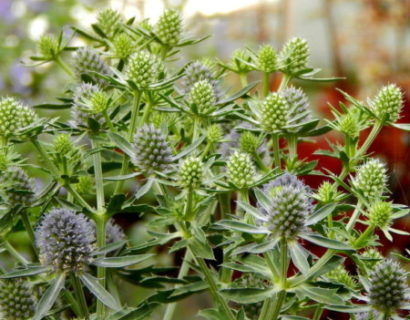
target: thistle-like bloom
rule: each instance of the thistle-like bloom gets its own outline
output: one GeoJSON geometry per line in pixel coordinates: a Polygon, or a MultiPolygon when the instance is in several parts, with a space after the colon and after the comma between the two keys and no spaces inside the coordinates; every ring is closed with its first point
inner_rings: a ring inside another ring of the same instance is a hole
{"type": "Polygon", "coordinates": [[[370,248],[370,249],[365,250],[361,255],[363,263],[371,270],[373,270],[376,266],[383,258],[382,254],[378,250],[374,248],[370,248]]]}
{"type": "Polygon", "coordinates": [[[125,235],[124,230],[116,223],[115,223],[113,219],[110,219],[107,224],[106,227],[106,244],[110,244],[118,242],[123,240],[126,238],[125,235]]]}
{"type": "Polygon", "coordinates": [[[35,301],[32,291],[22,278],[17,278],[10,280],[0,280],[0,315],[1,319],[8,320],[27,320],[31,319],[34,314],[35,306],[35,301]]]}
{"type": "Polygon", "coordinates": [[[179,173],[179,177],[180,185],[185,188],[191,189],[195,189],[199,187],[202,181],[203,175],[203,165],[202,161],[198,158],[194,157],[190,157],[185,160],[180,166],[179,173]]]}
{"type": "Polygon", "coordinates": [[[46,266],[51,266],[55,271],[62,272],[79,272],[84,270],[91,260],[94,247],[93,244],[95,240],[93,223],[82,214],[77,214],[73,211],[67,209],[59,208],[52,210],[44,217],[36,231],[36,244],[39,250],[41,263],[46,266]]]}
{"type": "Polygon", "coordinates": [[[18,167],[11,167],[0,173],[0,191],[3,195],[6,201],[12,206],[21,205],[25,206],[30,204],[34,199],[34,184],[32,179],[28,177],[26,173],[22,169],[18,167]]]}
{"type": "Polygon", "coordinates": [[[139,129],[134,138],[135,155],[132,160],[135,165],[145,172],[160,171],[165,171],[169,166],[172,160],[171,153],[172,155],[171,149],[165,137],[160,130],[151,125],[145,125],[139,129]]]}
{"type": "Polygon", "coordinates": [[[22,104],[15,99],[10,97],[6,98],[2,98],[0,101],[0,136],[10,136],[17,135],[20,129],[28,126],[37,120],[37,116],[35,112],[30,108],[22,104]]]}
{"type": "Polygon", "coordinates": [[[121,29],[122,17],[118,12],[110,8],[108,8],[99,12],[98,16],[97,17],[97,24],[98,26],[105,35],[109,38],[111,38],[121,29]]]}
{"type": "Polygon", "coordinates": [[[289,117],[289,106],[284,98],[280,94],[276,93],[271,93],[265,100],[261,107],[261,119],[260,119],[263,129],[268,132],[275,132],[282,131],[283,127],[287,125],[289,117]]]}
{"type": "Polygon", "coordinates": [[[280,95],[285,99],[289,107],[289,117],[291,121],[292,119],[292,124],[299,124],[308,120],[312,117],[309,105],[309,100],[307,96],[302,89],[291,86],[281,91],[280,90],[280,95]]]}
{"type": "Polygon", "coordinates": [[[351,138],[356,138],[359,136],[360,130],[360,126],[358,120],[353,114],[349,113],[346,114],[342,115],[341,115],[337,122],[337,127],[339,131],[343,133],[347,136],[351,138]]]}
{"type": "Polygon", "coordinates": [[[189,97],[189,101],[191,105],[191,108],[196,111],[194,112],[202,115],[206,115],[214,111],[216,103],[216,99],[212,85],[206,80],[202,80],[196,83],[195,83],[190,92],[189,97]]]}
{"type": "Polygon", "coordinates": [[[185,76],[183,79],[183,87],[184,93],[188,94],[191,90],[194,84],[202,80],[206,80],[212,85],[216,99],[219,100],[222,94],[219,88],[219,83],[215,76],[214,72],[208,66],[203,63],[199,61],[195,61],[187,66],[185,70],[185,76]]]}
{"type": "Polygon", "coordinates": [[[89,77],[95,82],[99,84],[105,84],[105,81],[91,74],[91,72],[95,72],[104,75],[111,75],[111,71],[109,67],[103,59],[100,53],[95,50],[87,47],[83,47],[78,49],[75,53],[74,58],[74,67],[79,77],[84,74],[85,74],[89,77]]]}
{"type": "Polygon", "coordinates": [[[392,205],[390,202],[380,201],[376,201],[376,202],[372,204],[369,210],[368,215],[370,224],[371,224],[380,228],[385,228],[390,226],[392,221],[392,205]]]}
{"type": "Polygon", "coordinates": [[[326,274],[326,277],[339,283],[344,285],[345,287],[350,288],[352,289],[356,287],[356,282],[349,273],[343,266],[338,266],[338,267],[332,270],[326,274]]]}
{"type": "Polygon", "coordinates": [[[407,288],[406,279],[406,272],[395,262],[391,260],[385,260],[377,265],[374,271],[370,275],[369,279],[370,283],[369,293],[370,303],[374,309],[384,312],[394,312],[398,310],[406,299],[405,292],[407,288]]]}
{"type": "Polygon", "coordinates": [[[207,142],[211,143],[212,144],[219,142],[221,140],[223,132],[221,126],[218,124],[213,124],[207,128],[207,132],[206,136],[207,138],[207,142]]]}
{"type": "Polygon", "coordinates": [[[353,184],[357,190],[358,190],[364,195],[367,200],[372,200],[380,198],[386,189],[387,187],[387,175],[385,165],[376,159],[370,159],[364,164],[359,167],[357,171],[357,174],[353,181],[353,184]]]}
{"type": "Polygon", "coordinates": [[[136,53],[130,57],[129,63],[127,71],[127,75],[129,80],[133,81],[138,88],[143,89],[147,88],[150,84],[154,83],[157,79],[160,71],[161,63],[158,58],[158,57],[146,51],[141,51],[136,53]]]}
{"type": "Polygon", "coordinates": [[[242,152],[245,152],[251,154],[255,153],[259,147],[261,143],[259,139],[256,135],[249,131],[245,131],[240,135],[239,140],[239,147],[242,152]]]}
{"type": "Polygon", "coordinates": [[[391,85],[384,86],[378,93],[374,99],[370,104],[372,110],[379,119],[386,117],[386,120],[390,122],[394,122],[398,120],[400,116],[400,113],[403,107],[403,94],[400,88],[393,84],[389,84],[391,85]]]}
{"type": "Polygon", "coordinates": [[[278,68],[278,59],[276,50],[270,45],[266,44],[266,45],[261,46],[258,52],[256,64],[257,65],[257,69],[263,72],[267,73],[271,73],[277,70],[278,68]]]}
{"type": "Polygon", "coordinates": [[[93,180],[90,176],[80,176],[78,179],[78,183],[77,183],[74,185],[77,192],[81,194],[90,194],[93,192],[95,185],[94,181],[93,180]]]}
{"type": "Polygon", "coordinates": [[[91,113],[96,114],[103,113],[108,108],[109,98],[107,94],[103,91],[97,91],[92,95],[90,99],[91,109],[91,113]]]}
{"type": "Polygon", "coordinates": [[[247,73],[253,70],[253,69],[252,65],[251,67],[252,59],[247,50],[243,49],[236,49],[232,54],[230,65],[232,69],[239,73],[247,73]]]}
{"type": "Polygon", "coordinates": [[[308,45],[307,40],[296,37],[287,42],[280,53],[279,58],[281,69],[286,74],[293,76],[298,74],[307,68],[308,61],[309,57],[309,49],[308,45]]]}
{"type": "Polygon", "coordinates": [[[176,10],[166,10],[161,16],[158,21],[155,27],[156,33],[163,44],[172,46],[178,44],[181,36],[182,28],[182,20],[178,11],[176,10]]]}
{"type": "Polygon", "coordinates": [[[60,51],[58,40],[55,37],[47,35],[44,35],[40,37],[40,38],[37,45],[38,46],[38,50],[42,57],[43,58],[48,60],[52,60],[56,58],[60,51]]]}
{"type": "Polygon", "coordinates": [[[249,154],[236,151],[235,153],[231,155],[227,163],[227,170],[228,180],[239,189],[244,189],[250,187],[253,183],[255,179],[255,168],[249,155],[249,154]]]}
{"type": "Polygon", "coordinates": [[[319,187],[314,197],[320,202],[323,203],[329,203],[333,201],[334,201],[338,194],[336,189],[333,185],[333,184],[328,181],[324,181],[319,187]]]}
{"type": "Polygon", "coordinates": [[[275,235],[288,239],[295,239],[305,228],[305,222],[307,217],[312,211],[312,203],[309,197],[309,188],[294,176],[289,174],[285,174],[263,187],[264,191],[271,199],[270,206],[268,210],[263,209],[262,211],[266,217],[262,223],[275,235]]]}
{"type": "Polygon", "coordinates": [[[88,119],[92,118],[96,121],[101,124],[103,123],[103,116],[93,111],[92,99],[97,93],[101,91],[100,86],[88,83],[82,83],[74,89],[73,98],[73,105],[71,109],[71,116],[73,120],[76,127],[89,127],[88,119]]]}
{"type": "Polygon", "coordinates": [[[115,56],[120,59],[125,59],[129,57],[134,51],[136,46],[132,38],[125,33],[121,33],[123,34],[116,35],[114,39],[113,40],[113,51],[115,56]]]}

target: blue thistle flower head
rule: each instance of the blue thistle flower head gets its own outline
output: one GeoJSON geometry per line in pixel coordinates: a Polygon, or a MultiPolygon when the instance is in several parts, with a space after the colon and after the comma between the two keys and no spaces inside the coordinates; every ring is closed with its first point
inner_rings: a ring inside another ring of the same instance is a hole
{"type": "Polygon", "coordinates": [[[116,223],[115,223],[113,219],[110,219],[107,224],[106,227],[106,244],[110,244],[124,240],[126,237],[123,229],[116,223]]]}
{"type": "Polygon", "coordinates": [[[55,271],[66,272],[76,272],[83,271],[90,262],[94,246],[93,244],[95,240],[94,233],[94,228],[89,219],[82,214],[78,214],[71,210],[62,208],[58,208],[52,210],[44,217],[36,231],[36,245],[39,249],[40,259],[41,263],[46,266],[51,266],[55,271]]]}

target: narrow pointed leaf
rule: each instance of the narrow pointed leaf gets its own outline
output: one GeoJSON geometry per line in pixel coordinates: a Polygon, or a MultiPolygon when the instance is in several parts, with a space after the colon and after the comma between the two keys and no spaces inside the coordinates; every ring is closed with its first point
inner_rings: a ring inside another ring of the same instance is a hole
{"type": "Polygon", "coordinates": [[[101,258],[94,260],[93,264],[97,266],[108,268],[120,268],[140,263],[152,257],[154,255],[152,254],[142,254],[138,255],[121,256],[117,257],[107,257],[101,258]]]}
{"type": "Polygon", "coordinates": [[[117,302],[115,298],[99,283],[98,279],[89,274],[85,273],[80,276],[80,278],[82,282],[93,294],[93,295],[105,305],[110,308],[114,310],[119,310],[121,307],[117,302]]]}

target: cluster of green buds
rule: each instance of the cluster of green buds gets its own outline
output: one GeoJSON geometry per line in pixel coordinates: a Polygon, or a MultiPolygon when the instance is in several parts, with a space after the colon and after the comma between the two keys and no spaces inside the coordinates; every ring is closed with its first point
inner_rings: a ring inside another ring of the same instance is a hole
{"type": "Polygon", "coordinates": [[[127,68],[127,76],[128,80],[132,81],[139,90],[147,89],[149,86],[157,81],[160,73],[163,68],[162,62],[160,61],[158,57],[152,54],[147,51],[139,51],[131,56],[127,68]]]}
{"type": "Polygon", "coordinates": [[[289,116],[289,106],[285,99],[278,93],[271,93],[265,100],[262,105],[260,109],[260,122],[263,129],[267,132],[271,133],[275,133],[279,132],[284,129],[288,122],[289,116]]]}
{"type": "Polygon", "coordinates": [[[254,133],[247,131],[246,131],[240,135],[239,140],[239,149],[243,152],[251,154],[254,154],[257,150],[261,144],[261,142],[258,136],[257,137],[254,133]]]}
{"type": "Polygon", "coordinates": [[[244,49],[236,49],[232,54],[231,61],[229,65],[229,68],[235,72],[239,74],[245,74],[253,70],[252,61],[252,59],[248,51],[244,49]]]}
{"type": "Polygon", "coordinates": [[[378,227],[382,229],[390,226],[392,222],[392,212],[393,210],[391,202],[381,201],[380,200],[375,202],[371,205],[367,214],[369,219],[370,224],[378,227]]]}
{"type": "Polygon", "coordinates": [[[278,56],[276,50],[270,45],[266,44],[266,45],[261,46],[258,52],[256,64],[257,70],[267,73],[271,73],[277,70],[278,68],[278,56]]]}
{"type": "Polygon", "coordinates": [[[337,268],[332,270],[326,274],[327,278],[343,285],[347,288],[352,289],[354,289],[357,285],[356,281],[355,280],[343,266],[338,266],[337,268]]]}
{"type": "Polygon", "coordinates": [[[190,109],[195,113],[201,115],[208,115],[214,111],[216,107],[216,100],[214,90],[211,84],[206,80],[202,80],[194,84],[190,92],[189,97],[190,109]]]}
{"type": "Polygon", "coordinates": [[[365,163],[358,168],[356,176],[353,181],[353,184],[358,191],[364,195],[365,199],[370,201],[375,199],[379,199],[383,194],[387,187],[387,171],[383,163],[376,159],[370,159],[365,163]]]}
{"type": "Polygon", "coordinates": [[[399,119],[401,111],[403,107],[403,94],[400,88],[393,84],[391,84],[384,87],[380,90],[376,96],[370,103],[370,110],[375,114],[378,119],[383,119],[388,122],[394,123],[399,119]]]}
{"type": "Polygon", "coordinates": [[[280,70],[287,75],[292,76],[296,76],[306,70],[308,66],[309,52],[309,48],[308,44],[306,40],[301,38],[295,37],[287,42],[281,51],[279,55],[279,60],[280,70]]]}
{"type": "Polygon", "coordinates": [[[37,46],[38,46],[38,50],[42,57],[46,60],[53,60],[57,58],[61,52],[60,44],[58,40],[53,36],[47,35],[43,35],[39,40],[37,46]]]}
{"type": "Polygon", "coordinates": [[[32,179],[28,177],[25,171],[19,167],[10,167],[0,173],[0,195],[9,205],[13,207],[18,206],[28,206],[34,201],[35,197],[35,192],[34,183],[32,179]]]}
{"type": "Polygon", "coordinates": [[[108,65],[103,59],[102,54],[96,50],[92,48],[82,47],[75,51],[74,60],[74,68],[79,78],[81,78],[85,76],[92,80],[92,81],[101,85],[105,85],[106,81],[98,77],[94,73],[105,75],[111,75],[112,71],[108,65]]]}
{"type": "Polygon", "coordinates": [[[126,59],[131,56],[133,52],[135,52],[136,47],[136,43],[134,41],[129,35],[125,33],[121,33],[121,34],[115,36],[112,43],[114,56],[117,58],[122,59],[126,59]]]}
{"type": "Polygon", "coordinates": [[[113,38],[120,31],[121,31],[123,19],[120,13],[110,8],[108,8],[101,11],[100,11],[97,17],[97,25],[99,29],[103,32],[105,36],[109,38],[113,38]]]}
{"type": "Polygon", "coordinates": [[[203,165],[201,159],[195,157],[191,157],[183,161],[181,165],[180,164],[179,175],[180,185],[185,188],[190,189],[194,189],[198,188],[201,184],[203,176],[203,165]]]}
{"type": "Polygon", "coordinates": [[[161,16],[157,22],[155,26],[155,31],[158,37],[162,43],[168,46],[174,46],[178,44],[180,40],[181,36],[182,28],[182,20],[178,11],[176,10],[166,10],[161,16]]]}
{"type": "Polygon", "coordinates": [[[207,142],[212,145],[221,141],[223,134],[223,132],[221,127],[219,124],[215,124],[210,126],[207,128],[206,138],[207,136],[207,142]]]}
{"type": "Polygon", "coordinates": [[[251,186],[255,180],[255,168],[251,158],[249,154],[237,151],[231,155],[227,163],[227,173],[228,179],[233,185],[239,189],[245,189],[251,186]]]}

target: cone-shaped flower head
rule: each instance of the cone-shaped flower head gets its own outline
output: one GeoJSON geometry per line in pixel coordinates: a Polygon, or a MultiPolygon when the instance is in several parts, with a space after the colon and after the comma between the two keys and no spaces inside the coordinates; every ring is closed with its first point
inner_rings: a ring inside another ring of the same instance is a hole
{"type": "Polygon", "coordinates": [[[311,118],[311,114],[309,105],[309,100],[307,96],[302,89],[291,86],[281,91],[280,90],[280,95],[285,99],[289,107],[289,120],[292,120],[292,124],[297,124],[305,122],[311,118]]]}
{"type": "Polygon", "coordinates": [[[25,206],[30,204],[34,199],[34,184],[32,179],[28,177],[26,173],[22,169],[18,167],[11,167],[0,173],[0,191],[6,202],[13,206],[20,205],[25,206]]]}
{"type": "Polygon", "coordinates": [[[161,62],[159,61],[158,57],[146,51],[139,51],[130,57],[129,63],[127,71],[128,79],[134,82],[137,87],[141,89],[147,88],[150,84],[154,83],[157,79],[160,71],[161,66],[161,62]]]}
{"type": "Polygon", "coordinates": [[[194,85],[198,82],[202,80],[206,80],[213,86],[215,96],[217,100],[221,97],[221,93],[219,87],[219,83],[210,67],[199,61],[195,61],[187,66],[185,70],[185,76],[183,79],[183,83],[184,93],[189,93],[194,85]]]}
{"type": "Polygon", "coordinates": [[[129,57],[134,51],[136,47],[136,45],[131,37],[124,33],[118,35],[117,34],[113,40],[113,52],[116,57],[120,59],[125,59],[129,57]]]}
{"type": "Polygon", "coordinates": [[[110,244],[124,240],[126,237],[123,229],[116,223],[115,223],[113,219],[110,219],[107,224],[106,227],[106,244],[110,244]]]}
{"type": "Polygon", "coordinates": [[[87,176],[80,176],[78,179],[78,183],[77,183],[74,185],[77,192],[81,194],[92,194],[92,193],[94,189],[95,185],[94,181],[90,176],[86,175],[87,176]]]}
{"type": "Polygon", "coordinates": [[[134,137],[135,155],[132,160],[135,165],[145,172],[158,171],[165,171],[169,166],[171,162],[171,149],[164,135],[160,130],[151,125],[145,125],[141,128],[140,128],[134,137]]]}
{"type": "Polygon", "coordinates": [[[373,270],[376,266],[383,258],[382,254],[378,250],[374,248],[370,248],[370,249],[365,250],[361,255],[363,263],[371,270],[373,270]]]}
{"type": "Polygon", "coordinates": [[[319,187],[316,192],[315,197],[319,202],[324,203],[329,203],[335,200],[335,198],[338,194],[336,189],[333,185],[333,184],[328,181],[324,181],[319,187]]]}
{"type": "Polygon", "coordinates": [[[270,45],[266,44],[262,46],[261,46],[258,52],[256,64],[257,65],[257,69],[263,72],[267,73],[271,73],[277,70],[278,68],[278,59],[276,50],[270,45]]]}
{"type": "Polygon", "coordinates": [[[271,93],[264,101],[261,107],[261,123],[264,130],[268,132],[275,132],[282,131],[283,127],[287,125],[289,117],[289,106],[284,98],[280,94],[276,93],[271,93]]]}
{"type": "Polygon", "coordinates": [[[405,294],[405,290],[407,289],[406,278],[406,272],[395,262],[391,260],[385,260],[377,265],[374,271],[370,275],[369,279],[370,283],[369,293],[370,303],[375,309],[384,312],[394,312],[398,310],[406,299],[405,294]]]}
{"type": "Polygon", "coordinates": [[[1,319],[6,320],[27,320],[31,319],[34,314],[35,306],[35,301],[32,291],[22,278],[17,278],[10,280],[0,280],[0,315],[1,319]]]}
{"type": "Polygon", "coordinates": [[[218,124],[213,124],[207,128],[207,132],[206,137],[207,137],[207,141],[212,144],[219,142],[221,140],[223,133],[221,126],[218,124]]]}
{"type": "Polygon", "coordinates": [[[111,71],[99,52],[91,48],[86,47],[82,47],[75,52],[74,59],[74,67],[79,77],[80,75],[86,74],[93,81],[97,83],[102,85],[106,83],[105,80],[103,80],[94,75],[91,74],[91,72],[99,73],[105,75],[111,75],[111,71]]]}
{"type": "Polygon", "coordinates": [[[192,109],[198,114],[202,115],[206,115],[210,113],[215,110],[216,99],[215,98],[214,90],[210,82],[206,80],[202,80],[196,83],[195,83],[190,92],[189,96],[189,100],[191,105],[191,109],[192,109]]]}
{"type": "Polygon", "coordinates": [[[89,127],[88,119],[91,118],[101,124],[103,123],[103,116],[100,114],[94,112],[93,107],[93,103],[92,99],[94,98],[96,94],[102,92],[99,86],[89,83],[82,83],[74,89],[73,98],[73,105],[71,109],[71,116],[73,120],[76,127],[89,127]]]}
{"type": "Polygon", "coordinates": [[[253,183],[255,179],[255,168],[253,163],[249,154],[237,151],[231,155],[227,163],[227,170],[228,180],[239,189],[249,188],[253,183]]]}
{"type": "Polygon", "coordinates": [[[342,284],[346,287],[352,289],[356,287],[356,283],[354,279],[349,273],[343,266],[338,266],[338,267],[332,270],[326,274],[326,277],[337,282],[342,284]]]}
{"type": "Polygon", "coordinates": [[[52,60],[56,58],[58,55],[60,51],[58,40],[55,37],[47,35],[44,35],[40,37],[40,38],[37,45],[38,46],[38,50],[41,56],[42,57],[48,60],[52,60]]]}
{"type": "Polygon", "coordinates": [[[37,120],[37,116],[35,112],[30,108],[22,104],[15,99],[10,97],[11,98],[2,98],[0,101],[0,136],[10,136],[17,135],[19,130],[30,125],[37,120]]]}
{"type": "Polygon", "coordinates": [[[97,17],[97,24],[98,26],[105,35],[109,38],[111,38],[121,29],[122,17],[119,12],[116,11],[110,8],[107,8],[101,11],[100,11],[97,17]]]}
{"type": "Polygon", "coordinates": [[[297,237],[299,233],[304,230],[306,218],[312,212],[312,204],[309,195],[309,188],[301,181],[294,176],[286,173],[263,187],[266,195],[271,199],[270,206],[267,210],[262,210],[266,218],[263,222],[272,232],[274,234],[287,239],[293,239],[297,237]]]}
{"type": "Polygon", "coordinates": [[[253,68],[250,64],[252,63],[252,59],[247,50],[243,49],[236,49],[232,54],[232,56],[230,64],[232,69],[237,71],[239,73],[247,73],[253,70],[253,68]]]}
{"type": "Polygon", "coordinates": [[[355,115],[351,113],[347,113],[347,114],[342,115],[338,118],[337,125],[338,130],[343,133],[347,136],[351,138],[356,138],[359,136],[360,130],[360,126],[358,120],[355,116],[355,115]]]}
{"type": "Polygon", "coordinates": [[[296,75],[308,67],[309,51],[307,40],[296,37],[287,42],[280,53],[279,57],[281,68],[283,72],[289,75],[296,75]]]}
{"type": "Polygon", "coordinates": [[[398,120],[400,116],[400,113],[403,107],[403,94],[400,88],[393,84],[389,84],[391,85],[384,86],[378,93],[374,99],[371,103],[372,110],[379,119],[386,117],[386,120],[390,122],[394,122],[398,120]]]}
{"type": "Polygon", "coordinates": [[[40,255],[40,259],[43,265],[51,266],[57,271],[69,271],[78,272],[84,270],[89,262],[91,261],[93,249],[93,244],[95,240],[93,223],[82,214],[77,214],[71,210],[59,208],[52,210],[44,217],[36,231],[36,244],[39,250],[40,255]]]}
{"type": "Polygon", "coordinates": [[[203,176],[203,165],[202,161],[198,158],[194,157],[190,157],[181,163],[179,171],[179,180],[182,187],[190,189],[194,189],[198,188],[201,184],[203,176]]]}
{"type": "Polygon", "coordinates": [[[392,221],[392,205],[390,202],[380,201],[375,201],[371,206],[368,213],[369,221],[371,224],[380,228],[384,228],[390,226],[392,221]]]}
{"type": "Polygon", "coordinates": [[[155,29],[156,33],[163,44],[172,46],[178,44],[181,36],[182,28],[182,20],[180,14],[177,10],[170,9],[165,11],[161,16],[156,24],[155,29]]]}
{"type": "Polygon", "coordinates": [[[260,145],[260,141],[258,137],[256,135],[249,131],[245,131],[240,135],[239,142],[239,147],[242,152],[246,152],[247,153],[252,154],[256,152],[260,145]]]}
{"type": "Polygon", "coordinates": [[[362,165],[358,168],[356,177],[354,178],[353,183],[356,189],[360,191],[368,200],[378,199],[383,193],[386,189],[387,181],[387,175],[385,165],[376,159],[369,159],[366,163],[362,165]]]}
{"type": "Polygon", "coordinates": [[[108,108],[109,98],[106,92],[102,91],[97,91],[91,96],[90,101],[91,107],[90,112],[94,114],[97,114],[102,113],[108,108]]]}

